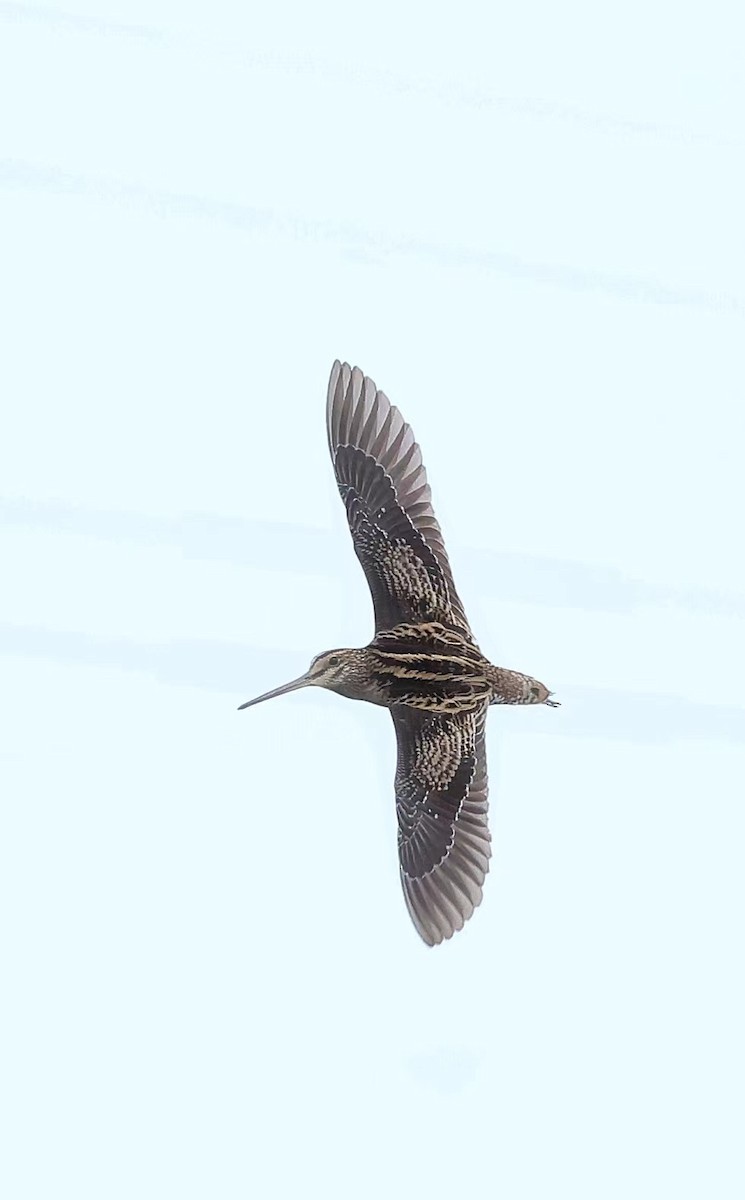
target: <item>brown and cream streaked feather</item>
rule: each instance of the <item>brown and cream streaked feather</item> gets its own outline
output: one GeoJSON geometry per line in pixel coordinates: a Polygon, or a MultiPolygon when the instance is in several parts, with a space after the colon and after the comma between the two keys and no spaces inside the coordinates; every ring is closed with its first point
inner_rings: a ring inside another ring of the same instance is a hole
{"type": "Polygon", "coordinates": [[[327,425],[329,446],[340,493],[344,501],[355,549],[367,577],[373,598],[376,630],[387,629],[403,621],[438,621],[456,627],[470,639],[471,631],[454,583],[440,528],[431,503],[431,495],[421,453],[410,427],[372,380],[355,367],[335,361],[330,375],[327,400],[327,425]]]}
{"type": "Polygon", "coordinates": [[[389,704],[405,705],[421,710],[451,714],[474,711],[492,700],[493,689],[485,669],[485,661],[477,646],[458,631],[436,622],[428,622],[417,625],[404,623],[376,634],[369,647],[369,673],[389,704]]]}
{"type": "Polygon", "coordinates": [[[462,928],[480,902],[491,853],[488,825],[488,786],[484,731],[486,708],[453,716],[415,712],[394,706],[391,711],[397,736],[398,756],[395,782],[400,872],[407,907],[416,929],[427,944],[436,945],[462,928]]]}

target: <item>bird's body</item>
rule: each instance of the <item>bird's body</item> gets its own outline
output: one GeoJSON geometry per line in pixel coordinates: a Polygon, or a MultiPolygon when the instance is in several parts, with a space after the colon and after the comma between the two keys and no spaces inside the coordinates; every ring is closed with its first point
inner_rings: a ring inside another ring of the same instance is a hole
{"type": "Polygon", "coordinates": [[[405,899],[416,928],[428,945],[436,944],[460,929],[479,903],[491,853],[487,817],[487,781],[484,730],[487,708],[492,704],[555,704],[548,689],[530,676],[494,666],[480,653],[456,592],[439,525],[436,520],[419,447],[399,412],[360,370],[337,362],[332,369],[327,405],[329,445],[356,552],[368,579],[375,612],[375,637],[365,648],[332,650],[316,657],[306,675],[241,707],[308,685],[323,686],[344,696],[390,708],[397,736],[398,762],[395,779],[400,867],[405,899]]]}
{"type": "Polygon", "coordinates": [[[435,621],[418,624],[404,623],[379,633],[368,646],[360,649],[334,651],[329,654],[340,659],[341,670],[332,674],[325,686],[351,699],[359,699],[388,707],[402,705],[432,713],[451,714],[471,712],[489,704],[536,703],[543,686],[529,676],[495,666],[485,659],[476,645],[457,630],[435,621]]]}

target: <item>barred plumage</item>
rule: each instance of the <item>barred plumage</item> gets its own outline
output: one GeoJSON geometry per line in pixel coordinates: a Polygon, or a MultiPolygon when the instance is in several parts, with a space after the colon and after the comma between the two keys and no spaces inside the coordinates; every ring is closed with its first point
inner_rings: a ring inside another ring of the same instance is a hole
{"type": "Polygon", "coordinates": [[[370,586],[375,616],[375,637],[365,648],[334,650],[317,656],[305,676],[246,703],[242,708],[307,685],[323,686],[346,696],[390,708],[399,745],[395,781],[400,871],[406,904],[415,926],[425,942],[432,946],[460,930],[481,900],[483,883],[489,866],[488,791],[484,729],[489,704],[555,704],[548,689],[530,676],[494,666],[483,656],[474,639],[456,591],[439,524],[435,517],[421,453],[411,430],[385,396],[358,368],[336,362],[332,369],[327,396],[327,427],[330,452],[355,549],[370,586]]]}

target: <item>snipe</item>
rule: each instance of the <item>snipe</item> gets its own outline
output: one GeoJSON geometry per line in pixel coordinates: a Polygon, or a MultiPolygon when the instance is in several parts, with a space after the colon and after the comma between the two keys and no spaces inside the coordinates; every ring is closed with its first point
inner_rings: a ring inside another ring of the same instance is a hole
{"type": "Polygon", "coordinates": [[[486,713],[490,704],[556,704],[546,686],[529,676],[492,665],[479,651],[455,588],[420,451],[409,426],[376,385],[358,369],[335,361],[327,396],[327,427],[331,457],[355,547],[372,594],[376,637],[364,648],[331,650],[316,657],[305,675],[240,706],[244,708],[311,684],[390,708],[397,737],[398,753],[395,781],[400,871],[406,905],[422,940],[433,946],[460,929],[480,902],[491,851],[487,818],[486,713]]]}

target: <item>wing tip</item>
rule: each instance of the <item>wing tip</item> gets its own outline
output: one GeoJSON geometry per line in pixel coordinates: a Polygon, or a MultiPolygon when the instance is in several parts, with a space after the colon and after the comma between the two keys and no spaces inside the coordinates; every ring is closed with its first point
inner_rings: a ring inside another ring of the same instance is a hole
{"type": "MultiPolygon", "coordinates": [[[[357,366],[336,358],[332,365],[327,390],[327,423],[331,452],[346,439],[356,416],[358,432],[365,427],[369,452],[376,457],[395,448],[394,461],[400,451],[402,441],[408,450],[410,441],[418,449],[413,432],[398,409],[377,385],[374,379],[357,366]]],[[[393,467],[395,463],[386,463],[387,470],[393,467]]]]}
{"type": "Polygon", "coordinates": [[[467,893],[460,888],[458,900],[441,885],[446,882],[452,884],[451,880],[435,881],[432,875],[414,879],[401,872],[401,878],[406,906],[416,931],[427,946],[433,947],[451,939],[455,934],[463,929],[483,900],[483,884],[489,869],[488,857],[483,869],[482,883],[477,886],[472,883],[467,893]]]}

